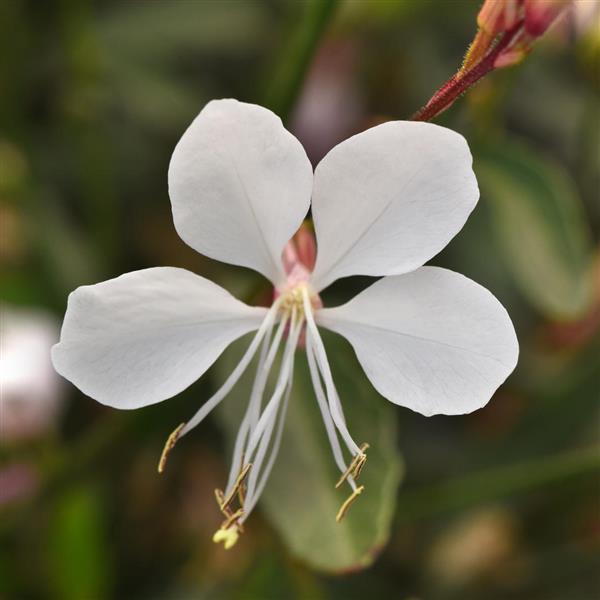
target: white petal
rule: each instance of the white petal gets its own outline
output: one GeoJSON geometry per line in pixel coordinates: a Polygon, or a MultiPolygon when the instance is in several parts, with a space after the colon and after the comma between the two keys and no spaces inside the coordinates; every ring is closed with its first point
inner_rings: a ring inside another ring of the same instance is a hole
{"type": "Polygon", "coordinates": [[[51,351],[54,368],[86,394],[104,404],[124,409],[132,409],[162,401],[182,391],[202,375],[232,341],[258,327],[266,313],[266,309],[248,306],[237,300],[221,287],[184,269],[161,267],[132,272],[96,285],[80,287],[70,294],[60,341],[51,351]]]}
{"type": "Polygon", "coordinates": [[[423,267],[409,274],[383,278],[342,306],[317,312],[318,323],[346,337],[352,345],[368,377],[376,389],[388,400],[428,416],[436,414],[461,414],[471,412],[485,405],[493,393],[513,370],[518,359],[518,344],[512,323],[505,309],[489,291],[466,277],[448,270],[434,267],[423,267]]]}
{"type": "Polygon", "coordinates": [[[319,291],[338,278],[352,275],[392,275],[406,273],[422,265],[444,248],[463,226],[479,197],[478,187],[472,168],[472,158],[465,138],[450,130],[430,123],[396,121],[385,123],[348,139],[333,149],[316,168],[312,208],[318,245],[318,254],[313,280],[314,287],[319,291]]]}
{"type": "Polygon", "coordinates": [[[228,99],[213,101],[206,105],[184,134],[175,149],[169,167],[169,190],[176,229],[183,240],[198,252],[222,261],[255,269],[277,284],[283,276],[281,257],[283,247],[299,227],[309,208],[313,179],[312,167],[299,141],[283,127],[281,120],[272,112],[259,106],[228,99]]]}

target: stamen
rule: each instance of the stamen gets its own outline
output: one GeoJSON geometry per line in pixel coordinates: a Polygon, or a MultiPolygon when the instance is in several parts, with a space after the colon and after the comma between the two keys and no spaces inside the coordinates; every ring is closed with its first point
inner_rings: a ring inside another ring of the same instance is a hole
{"type": "Polygon", "coordinates": [[[243,467],[238,476],[233,487],[230,491],[228,495],[224,498],[220,506],[222,511],[229,506],[244,483],[244,481],[252,467],[252,463],[248,463],[243,467]]]}
{"type": "Polygon", "coordinates": [[[258,422],[251,435],[246,452],[248,459],[252,456],[267,426],[272,420],[286,386],[298,339],[301,328],[295,322],[295,310],[292,315],[292,329],[288,338],[285,349],[279,376],[273,393],[258,422]]]}
{"type": "Polygon", "coordinates": [[[181,434],[181,432],[185,425],[185,423],[181,423],[168,437],[160,457],[157,469],[159,474],[163,472],[165,468],[167,459],[170,452],[175,445],[181,434]]]}
{"type": "Polygon", "coordinates": [[[352,461],[349,466],[339,479],[335,486],[336,489],[340,487],[351,475],[356,480],[358,478],[367,459],[365,452],[369,447],[369,443],[363,443],[360,448],[360,452],[354,456],[352,461]]]}
{"type": "Polygon", "coordinates": [[[313,346],[318,366],[324,380],[328,398],[330,411],[334,422],[337,428],[347,445],[353,455],[360,452],[359,448],[350,435],[347,428],[331,372],[327,358],[326,352],[313,316],[307,289],[303,288],[304,309],[307,325],[309,330],[310,336],[314,342],[313,346]]]}
{"type": "Polygon", "coordinates": [[[250,401],[236,437],[234,447],[232,463],[226,489],[230,489],[233,485],[235,477],[239,470],[243,461],[243,453],[242,449],[247,440],[248,432],[255,426],[259,413],[267,378],[272,366],[274,359],[279,348],[287,321],[284,317],[280,322],[279,326],[269,347],[269,336],[266,336],[259,360],[256,377],[252,389],[250,401]]]}
{"type": "Polygon", "coordinates": [[[239,503],[241,507],[244,507],[246,501],[246,497],[247,487],[245,480],[240,485],[237,492],[238,500],[239,503]]]}
{"type": "Polygon", "coordinates": [[[293,363],[287,388],[285,394],[282,407],[280,413],[275,437],[269,458],[256,488],[252,493],[252,502],[248,502],[245,508],[248,515],[252,511],[263,491],[275,462],[280,447],[290,395],[293,384],[293,363]]]}
{"type": "MultiPolygon", "coordinates": [[[[223,505],[224,499],[224,495],[222,490],[217,488],[215,491],[215,496],[218,506],[222,513],[226,518],[222,523],[220,528],[225,528],[229,527],[234,520],[239,519],[243,515],[244,511],[243,507],[238,508],[234,513],[229,507],[223,505]]],[[[243,527],[242,523],[238,521],[237,525],[240,533],[243,532],[243,527]]]]}
{"type": "MultiPolygon", "coordinates": [[[[225,521],[221,524],[221,529],[229,529],[234,522],[239,519],[243,516],[244,512],[243,508],[238,508],[235,512],[231,513],[225,521]]],[[[239,525],[238,529],[241,533],[241,528],[239,525]]]]}
{"type": "Polygon", "coordinates": [[[353,474],[354,479],[358,479],[362,470],[367,459],[366,450],[370,447],[368,443],[363,443],[360,448],[361,452],[360,459],[358,460],[355,468],[353,474]]]}
{"type": "Polygon", "coordinates": [[[216,488],[214,491],[216,500],[219,507],[221,511],[225,516],[230,516],[231,512],[224,504],[224,494],[222,489],[216,488]]]}
{"type": "Polygon", "coordinates": [[[336,522],[340,523],[347,513],[350,507],[354,502],[358,496],[362,493],[364,489],[364,485],[359,486],[361,487],[356,488],[348,498],[344,502],[341,506],[336,516],[336,522]]]}
{"type": "Polygon", "coordinates": [[[315,360],[313,344],[310,336],[307,336],[306,345],[306,349],[308,364],[313,386],[317,400],[325,426],[334,458],[335,461],[340,471],[344,472],[346,467],[341,448],[327,403],[326,397],[322,387],[321,382],[315,360]]]}
{"type": "Polygon", "coordinates": [[[180,432],[180,437],[188,433],[202,421],[227,395],[240,378],[256,353],[262,339],[271,326],[279,309],[279,300],[276,300],[269,310],[251,343],[240,361],[222,386],[196,413],[180,432]]]}
{"type": "Polygon", "coordinates": [[[254,507],[256,484],[273,432],[281,404],[281,400],[284,394],[289,387],[293,371],[294,355],[302,325],[302,319],[296,319],[295,309],[292,314],[290,334],[285,349],[280,372],[274,392],[250,438],[246,451],[246,455],[251,458],[258,445],[256,456],[253,460],[256,466],[249,479],[248,486],[248,503],[254,507]]]}

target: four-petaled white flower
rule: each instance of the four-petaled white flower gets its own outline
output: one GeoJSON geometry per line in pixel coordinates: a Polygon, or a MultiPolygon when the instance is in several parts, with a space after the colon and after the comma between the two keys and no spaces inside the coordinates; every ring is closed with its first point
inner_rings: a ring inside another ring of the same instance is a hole
{"type": "Polygon", "coordinates": [[[213,283],[184,269],[164,267],[136,271],[96,285],[80,287],[70,295],[60,342],[52,349],[54,368],[86,394],[104,404],[123,409],[139,408],[170,398],[199,378],[231,342],[251,331],[257,331],[244,356],[220,389],[169,437],[160,465],[177,439],[195,428],[234,386],[255,355],[259,354],[257,374],[235,445],[228,485],[216,494],[225,519],[214,539],[231,547],[262,492],[278,450],[293,376],[295,350],[302,335],[315,393],[336,464],[352,492],[337,514],[339,520],[362,489],[355,483],[366,458],[366,444],[358,446],[349,433],[318,327],[325,327],[347,338],[375,389],[387,399],[425,415],[468,413],[483,406],[517,364],[518,344],[509,315],[491,293],[466,277],[445,269],[421,266],[444,248],[464,224],[479,198],[468,145],[460,134],[430,123],[388,122],[354,136],[333,148],[314,171],[299,141],[284,128],[279,118],[265,108],[228,99],[209,102],[190,126],[174,150],[169,169],[169,190],[176,229],[186,244],[209,257],[256,270],[274,283],[274,300],[270,308],[247,306],[213,283]],[[343,306],[323,308],[318,294],[337,279],[352,275],[384,276],[343,306]],[[288,243],[311,207],[318,249],[315,267],[311,272],[288,243]],[[284,348],[275,385],[267,400],[264,388],[281,344],[284,348]]]}

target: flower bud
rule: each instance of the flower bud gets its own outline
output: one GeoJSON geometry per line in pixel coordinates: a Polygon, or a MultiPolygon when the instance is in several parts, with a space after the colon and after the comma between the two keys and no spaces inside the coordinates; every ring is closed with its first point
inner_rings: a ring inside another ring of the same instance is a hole
{"type": "Polygon", "coordinates": [[[478,26],[489,35],[494,37],[499,34],[513,27],[519,21],[523,0],[485,0],[485,1],[478,15],[477,20],[478,26]]]}
{"type": "Polygon", "coordinates": [[[559,18],[572,3],[571,0],[525,0],[525,31],[533,38],[543,35],[548,28],[559,18]]]}

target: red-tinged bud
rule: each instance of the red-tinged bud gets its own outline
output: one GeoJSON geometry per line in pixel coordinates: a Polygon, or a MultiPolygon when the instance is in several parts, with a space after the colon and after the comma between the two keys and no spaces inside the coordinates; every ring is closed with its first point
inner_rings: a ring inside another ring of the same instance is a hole
{"type": "Polygon", "coordinates": [[[525,31],[533,38],[541,36],[567,9],[572,4],[572,0],[525,0],[525,31]]]}
{"type": "Polygon", "coordinates": [[[491,36],[495,36],[512,28],[518,22],[522,15],[523,0],[485,0],[477,18],[478,26],[491,36]]]}
{"type": "Polygon", "coordinates": [[[317,250],[315,236],[311,227],[304,223],[295,235],[294,239],[296,246],[299,260],[311,273],[315,266],[317,250]]]}
{"type": "Polygon", "coordinates": [[[499,55],[494,62],[494,68],[502,68],[515,65],[521,62],[527,55],[531,51],[531,47],[522,46],[516,47],[501,53],[499,55]]]}
{"type": "Polygon", "coordinates": [[[461,68],[456,77],[462,77],[464,73],[471,69],[475,65],[479,63],[483,59],[490,49],[496,36],[487,33],[484,29],[480,28],[477,33],[466,54],[461,68]]]}
{"type": "Polygon", "coordinates": [[[299,267],[307,273],[311,273],[314,268],[316,260],[316,243],[314,234],[310,225],[305,222],[300,227],[296,233],[284,249],[282,258],[283,258],[284,269],[287,275],[299,267]]]}

